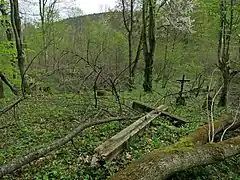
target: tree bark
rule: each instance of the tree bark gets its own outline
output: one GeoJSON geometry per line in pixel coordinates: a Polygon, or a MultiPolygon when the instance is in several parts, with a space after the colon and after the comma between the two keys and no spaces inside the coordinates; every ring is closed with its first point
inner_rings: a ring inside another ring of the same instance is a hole
{"type": "Polygon", "coordinates": [[[122,13],[124,25],[127,31],[128,35],[128,53],[129,65],[128,69],[129,73],[129,81],[128,79],[129,86],[129,90],[131,90],[133,85],[133,78],[132,69],[133,53],[133,49],[132,45],[133,41],[133,32],[134,18],[133,20],[134,12],[134,0],[130,0],[130,13],[129,17],[126,17],[126,5],[125,0],[121,0],[123,8],[122,9],[122,13]]]}
{"type": "Polygon", "coordinates": [[[222,88],[220,97],[218,105],[222,107],[225,106],[226,106],[227,102],[228,92],[230,80],[229,73],[227,72],[223,72],[223,76],[222,74],[223,80],[223,88],[222,88]]]}
{"type": "Polygon", "coordinates": [[[152,82],[153,76],[152,78],[153,74],[152,76],[153,68],[153,57],[150,53],[146,53],[144,56],[145,63],[144,76],[144,80],[143,87],[145,92],[151,92],[152,90],[152,82]]]}
{"type": "MultiPolygon", "coordinates": [[[[2,15],[5,19],[0,21],[3,28],[4,27],[6,29],[5,31],[7,39],[10,43],[11,47],[9,48],[13,48],[14,46],[12,41],[13,39],[13,34],[11,29],[11,25],[8,19],[7,20],[8,14],[6,10],[6,7],[4,3],[6,2],[2,1],[0,3],[1,4],[0,9],[0,11],[2,15]]],[[[17,93],[16,90],[12,87],[10,83],[6,83],[6,81],[3,81],[2,83],[3,78],[2,77],[3,75],[0,71],[0,81],[2,82],[0,82],[2,86],[2,88],[1,88],[3,92],[2,92],[4,95],[3,82],[5,82],[16,96],[17,93]]],[[[15,67],[15,58],[11,60],[11,63],[12,67],[15,67]]],[[[15,77],[15,72],[13,72],[13,77],[15,77]]],[[[4,78],[6,79],[5,76],[4,78]]],[[[2,99],[4,96],[3,94],[3,96],[2,99]]]]}
{"type": "Polygon", "coordinates": [[[133,66],[131,72],[132,70],[133,83],[134,85],[135,73],[136,69],[138,64],[142,49],[143,35],[143,31],[142,29],[141,34],[137,50],[136,56],[134,61],[133,66]]]}
{"type": "Polygon", "coordinates": [[[131,179],[152,180],[161,180],[166,179],[176,173],[193,167],[211,164],[221,161],[229,157],[236,155],[240,153],[240,136],[218,143],[208,144],[191,148],[167,150],[157,150],[153,152],[149,153],[139,160],[138,160],[133,163],[123,171],[116,174],[111,180],[127,180],[131,179]]]}
{"type": "Polygon", "coordinates": [[[155,27],[156,24],[155,19],[155,14],[156,4],[157,6],[156,0],[143,0],[142,10],[143,28],[143,48],[145,65],[144,76],[144,80],[143,87],[145,92],[151,92],[152,90],[153,70],[153,65],[155,53],[156,46],[155,27]],[[148,19],[147,17],[147,12],[149,17],[148,19]],[[148,24],[148,28],[147,30],[147,26],[148,24]]]}
{"type": "Polygon", "coordinates": [[[5,4],[3,3],[5,3],[3,0],[1,3],[0,1],[1,6],[0,7],[0,11],[3,17],[4,15],[5,19],[6,20],[2,20],[0,21],[2,26],[6,29],[5,31],[7,38],[8,41],[12,41],[13,37],[12,31],[11,29],[11,25],[9,21],[6,17],[8,17],[8,13],[7,13],[5,4]]]}
{"type": "Polygon", "coordinates": [[[25,74],[24,65],[25,59],[23,41],[23,37],[21,27],[21,21],[19,13],[19,9],[18,0],[10,0],[11,10],[11,22],[13,29],[15,37],[17,53],[18,65],[22,82],[22,91],[24,95],[26,88],[28,88],[28,86],[27,82],[25,78],[25,74]]]}
{"type": "MultiPolygon", "coordinates": [[[[229,157],[236,155],[240,153],[240,136],[235,137],[221,142],[213,143],[208,143],[208,124],[200,127],[196,132],[190,133],[187,137],[181,138],[178,142],[171,146],[166,148],[161,149],[157,149],[152,152],[148,153],[138,160],[133,162],[125,169],[119,172],[111,178],[114,180],[126,180],[130,179],[153,180],[157,180],[166,179],[178,172],[186,170],[193,167],[201,166],[215,163],[223,160],[229,157]]],[[[228,125],[232,124],[233,120],[230,120],[228,116],[223,121],[215,123],[216,133],[217,134],[221,133],[228,125]]],[[[240,121],[237,121],[235,125],[231,127],[231,131],[240,127],[240,121]]]]}
{"type": "MultiPolygon", "coordinates": [[[[144,80],[143,87],[145,92],[151,92],[152,90],[153,70],[153,65],[155,53],[156,45],[156,37],[155,32],[156,34],[155,25],[156,27],[156,22],[155,17],[156,19],[155,13],[157,2],[156,0],[143,0],[142,5],[142,11],[143,31],[143,49],[145,65],[144,76],[144,80]],[[147,17],[148,14],[148,19],[147,17]],[[148,30],[147,28],[148,25],[148,30]]],[[[160,8],[166,4],[167,0],[163,0],[159,6],[159,8],[160,8]]]]}
{"type": "Polygon", "coordinates": [[[233,76],[231,76],[230,59],[230,51],[229,53],[231,39],[233,23],[234,16],[233,15],[233,10],[234,0],[230,0],[229,10],[228,9],[227,7],[228,5],[226,0],[221,0],[220,3],[220,26],[219,30],[218,51],[218,62],[219,68],[222,74],[223,83],[223,87],[221,93],[220,99],[218,105],[221,106],[226,106],[227,102],[228,88],[233,76]],[[230,10],[229,14],[230,14],[229,20],[227,16],[228,12],[230,10]]]}

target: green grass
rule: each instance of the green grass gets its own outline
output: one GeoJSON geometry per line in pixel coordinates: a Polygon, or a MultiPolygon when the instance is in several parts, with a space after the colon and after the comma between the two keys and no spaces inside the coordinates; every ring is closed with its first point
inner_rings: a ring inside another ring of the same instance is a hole
{"type": "MultiPolygon", "coordinates": [[[[62,148],[37,161],[35,161],[11,174],[4,177],[4,179],[84,179],[106,179],[135,159],[139,158],[145,153],[152,151],[153,149],[165,147],[177,142],[179,138],[194,130],[206,120],[206,114],[202,107],[203,97],[191,98],[187,98],[187,106],[183,107],[176,107],[174,95],[163,98],[164,95],[178,92],[178,86],[171,86],[171,88],[162,89],[159,84],[155,84],[153,93],[145,93],[140,90],[140,86],[130,92],[126,91],[121,93],[121,100],[127,105],[123,107],[123,115],[130,116],[134,116],[138,114],[130,109],[132,101],[137,100],[148,104],[155,107],[164,104],[168,105],[170,112],[182,117],[191,122],[180,128],[169,129],[166,125],[171,125],[165,118],[159,118],[153,121],[153,125],[149,127],[138,135],[130,140],[123,152],[113,162],[105,164],[103,168],[92,168],[89,166],[94,149],[103,142],[131,123],[131,121],[127,120],[123,122],[114,122],[90,128],[85,130],[78,136],[74,140],[75,148],[70,142],[62,148]]],[[[0,122],[1,126],[7,125],[8,127],[0,130],[0,164],[8,162],[27,153],[44,146],[59,138],[64,136],[69,133],[76,127],[87,120],[102,119],[106,118],[112,115],[118,115],[119,111],[118,105],[114,96],[108,96],[99,98],[99,107],[95,108],[92,92],[86,92],[82,94],[66,94],[44,95],[33,96],[18,105],[15,118],[12,111],[0,117],[0,122]]],[[[10,102],[11,98],[3,104],[11,103],[10,102]]],[[[233,173],[234,177],[237,174],[233,173]]]]}

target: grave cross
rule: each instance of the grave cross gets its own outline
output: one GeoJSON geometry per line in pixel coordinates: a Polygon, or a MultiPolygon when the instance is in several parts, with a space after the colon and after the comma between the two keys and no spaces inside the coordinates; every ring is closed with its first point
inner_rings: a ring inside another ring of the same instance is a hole
{"type": "Polygon", "coordinates": [[[182,97],[183,90],[184,88],[184,84],[185,82],[189,82],[191,80],[186,80],[185,77],[184,73],[181,80],[176,80],[181,83],[181,89],[179,93],[179,96],[182,97]]]}

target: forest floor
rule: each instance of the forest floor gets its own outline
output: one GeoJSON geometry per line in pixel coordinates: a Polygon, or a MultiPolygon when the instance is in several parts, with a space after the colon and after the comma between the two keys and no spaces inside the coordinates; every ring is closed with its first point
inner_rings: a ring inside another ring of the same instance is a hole
{"type": "MultiPolygon", "coordinates": [[[[152,125],[148,127],[136,137],[132,138],[125,149],[114,161],[107,163],[101,168],[94,168],[90,167],[91,160],[95,148],[109,138],[134,121],[127,120],[120,122],[113,122],[89,128],[74,139],[73,143],[70,142],[60,149],[53,152],[49,155],[31,163],[9,175],[5,176],[4,179],[82,179],[86,180],[95,179],[107,179],[115,173],[135,159],[138,159],[141,155],[154,149],[168,146],[176,142],[181,137],[193,131],[202,124],[206,123],[207,119],[206,111],[202,107],[205,96],[201,95],[196,98],[193,94],[186,99],[187,106],[175,106],[175,96],[168,95],[178,92],[179,88],[178,83],[175,87],[165,88],[156,87],[153,93],[147,93],[137,90],[121,92],[120,96],[123,104],[122,109],[122,116],[135,116],[140,114],[131,109],[131,103],[135,100],[143,102],[155,107],[164,104],[168,106],[170,112],[183,118],[190,122],[180,128],[169,128],[162,124],[171,125],[166,119],[162,117],[153,121],[152,125]]],[[[10,161],[27,153],[44,146],[59,138],[63,137],[80,124],[89,120],[102,119],[115,116],[119,116],[119,107],[115,97],[110,92],[106,95],[98,98],[98,104],[97,109],[94,105],[94,101],[93,92],[86,92],[78,94],[64,93],[59,94],[55,93],[53,95],[47,94],[39,94],[29,97],[17,106],[15,111],[11,110],[6,114],[0,117],[0,165],[10,161]]],[[[217,164],[204,167],[195,168],[187,172],[179,174],[172,179],[198,179],[240,179],[240,157],[238,156],[217,164]]],[[[2,107],[9,103],[12,99],[1,100],[2,107]]],[[[216,112],[216,120],[218,116],[218,109],[216,112]]]]}

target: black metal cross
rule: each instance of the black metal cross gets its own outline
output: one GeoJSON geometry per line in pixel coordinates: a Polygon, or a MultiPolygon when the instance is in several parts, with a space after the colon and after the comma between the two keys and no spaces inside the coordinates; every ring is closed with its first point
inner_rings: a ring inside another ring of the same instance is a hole
{"type": "Polygon", "coordinates": [[[184,88],[184,84],[185,82],[189,82],[191,80],[186,80],[185,77],[184,73],[181,80],[176,80],[181,83],[181,89],[179,93],[179,96],[182,97],[183,90],[184,88]]]}

